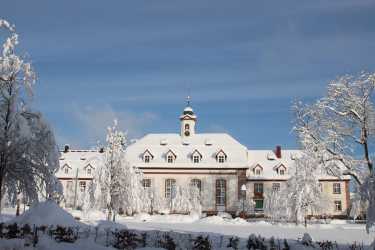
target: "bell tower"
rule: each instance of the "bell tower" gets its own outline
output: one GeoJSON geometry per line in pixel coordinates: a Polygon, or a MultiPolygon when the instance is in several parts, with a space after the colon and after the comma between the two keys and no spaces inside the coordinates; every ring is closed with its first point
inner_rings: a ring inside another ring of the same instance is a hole
{"type": "Polygon", "coordinates": [[[180,117],[181,129],[180,133],[181,137],[187,138],[193,136],[195,133],[195,126],[197,118],[193,111],[193,110],[190,104],[190,96],[187,96],[187,105],[184,110],[182,115],[180,117]]]}

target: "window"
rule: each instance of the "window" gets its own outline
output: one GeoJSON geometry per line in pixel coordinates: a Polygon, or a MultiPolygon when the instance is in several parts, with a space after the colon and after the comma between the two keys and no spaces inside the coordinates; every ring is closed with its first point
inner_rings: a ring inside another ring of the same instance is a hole
{"type": "Polygon", "coordinates": [[[145,188],[150,188],[151,186],[151,179],[143,179],[142,182],[142,186],[145,188]]]}
{"type": "Polygon", "coordinates": [[[92,171],[91,168],[88,168],[87,171],[87,175],[91,175],[92,171]]]}
{"type": "Polygon", "coordinates": [[[68,180],[67,185],[66,187],[68,191],[72,191],[73,189],[73,181],[69,181],[68,180]]]}
{"type": "Polygon", "coordinates": [[[333,183],[333,194],[341,194],[341,188],[340,183],[333,183]]]}
{"type": "Polygon", "coordinates": [[[225,206],[226,204],[226,180],[222,179],[218,179],[217,181],[216,179],[216,206],[225,206]]]}
{"type": "Polygon", "coordinates": [[[263,193],[263,183],[254,183],[254,193],[261,194],[263,193]]]}
{"type": "Polygon", "coordinates": [[[257,168],[256,170],[255,168],[255,175],[261,175],[261,169],[257,168]]]}
{"type": "Polygon", "coordinates": [[[197,187],[199,191],[200,194],[201,191],[201,186],[202,188],[201,181],[200,179],[192,179],[191,181],[191,185],[197,187]]]}
{"type": "Polygon", "coordinates": [[[64,169],[64,173],[67,174],[69,173],[69,169],[67,167],[64,169]]]}
{"type": "Polygon", "coordinates": [[[280,191],[280,183],[273,183],[272,186],[272,190],[275,191],[280,191]]]}
{"type": "Polygon", "coordinates": [[[193,158],[193,162],[195,163],[199,163],[200,161],[200,156],[198,155],[194,155],[193,158]]]}
{"type": "Polygon", "coordinates": [[[255,211],[263,211],[263,199],[258,199],[253,201],[255,201],[255,211]]]}
{"type": "Polygon", "coordinates": [[[285,170],[284,169],[280,169],[279,171],[279,175],[284,175],[285,174],[285,170]]]}
{"type": "Polygon", "coordinates": [[[185,130],[189,130],[190,126],[189,128],[189,124],[185,124],[185,130]]]}
{"type": "Polygon", "coordinates": [[[170,199],[174,197],[175,196],[176,186],[176,180],[174,179],[166,179],[165,182],[165,198],[170,199]]]}
{"type": "Polygon", "coordinates": [[[218,162],[220,163],[224,163],[225,161],[225,156],[223,155],[219,155],[218,158],[218,162]]]}
{"type": "Polygon", "coordinates": [[[335,211],[342,211],[342,205],[341,201],[334,201],[335,207],[335,211]]]}
{"type": "Polygon", "coordinates": [[[322,183],[319,183],[319,188],[320,192],[323,192],[323,187],[322,183]]]}
{"type": "Polygon", "coordinates": [[[85,191],[86,187],[86,182],[84,181],[80,181],[79,183],[80,191],[83,192],[85,191]]]}
{"type": "Polygon", "coordinates": [[[169,163],[173,163],[174,162],[174,158],[173,155],[168,155],[167,158],[167,162],[169,163]]]}
{"type": "Polygon", "coordinates": [[[144,161],[145,163],[149,163],[150,161],[150,155],[145,155],[144,157],[144,161]]]}

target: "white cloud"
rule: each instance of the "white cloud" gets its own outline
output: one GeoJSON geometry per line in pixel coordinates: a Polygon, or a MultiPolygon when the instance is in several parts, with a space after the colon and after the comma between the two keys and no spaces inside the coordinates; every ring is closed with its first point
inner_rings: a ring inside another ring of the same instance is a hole
{"type": "Polygon", "coordinates": [[[74,112],[71,113],[73,117],[73,122],[77,124],[77,129],[82,132],[81,140],[88,140],[79,144],[84,145],[88,143],[90,145],[96,144],[99,142],[104,143],[107,128],[113,124],[114,119],[117,119],[119,128],[120,129],[127,132],[130,139],[140,137],[145,133],[144,128],[146,126],[158,119],[157,115],[151,112],[137,113],[124,110],[116,111],[109,105],[98,107],[88,105],[83,107],[79,107],[75,106],[74,112]]]}

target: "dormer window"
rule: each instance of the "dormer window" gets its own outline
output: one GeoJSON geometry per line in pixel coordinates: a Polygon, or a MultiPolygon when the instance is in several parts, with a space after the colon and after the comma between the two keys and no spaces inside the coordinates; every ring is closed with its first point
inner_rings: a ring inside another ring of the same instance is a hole
{"type": "Polygon", "coordinates": [[[151,161],[154,157],[148,149],[142,154],[143,161],[146,163],[150,163],[151,161]]]}
{"type": "Polygon", "coordinates": [[[193,163],[197,163],[201,162],[202,156],[202,155],[198,150],[194,150],[194,151],[191,156],[192,158],[193,163]]]}
{"type": "Polygon", "coordinates": [[[85,170],[87,175],[92,175],[92,172],[94,168],[91,164],[89,164],[85,166],[84,169],[85,170]]]}
{"type": "Polygon", "coordinates": [[[223,155],[219,155],[218,158],[218,162],[220,163],[224,163],[225,161],[225,157],[223,155]]]}
{"type": "Polygon", "coordinates": [[[175,153],[171,150],[170,150],[166,153],[166,157],[167,163],[173,163],[176,159],[177,157],[175,153]]]}
{"type": "Polygon", "coordinates": [[[216,155],[216,159],[218,163],[223,163],[227,161],[227,156],[223,150],[220,150],[216,155]]]}
{"type": "Polygon", "coordinates": [[[150,161],[150,157],[151,156],[148,155],[144,156],[144,161],[145,163],[149,163],[150,161]]]}
{"type": "Polygon", "coordinates": [[[263,168],[258,164],[259,165],[257,165],[253,168],[253,172],[255,176],[258,176],[262,175],[263,168]]]}
{"type": "Polygon", "coordinates": [[[167,162],[169,163],[173,163],[174,159],[172,155],[168,155],[167,158],[167,162]]]}
{"type": "Polygon", "coordinates": [[[88,168],[87,171],[87,175],[91,175],[92,173],[92,172],[91,168],[88,168]]]}
{"type": "Polygon", "coordinates": [[[285,175],[286,173],[286,168],[283,164],[279,164],[275,166],[274,169],[278,175],[285,175]]]}
{"type": "Polygon", "coordinates": [[[68,164],[64,164],[61,168],[64,172],[64,174],[69,174],[69,173],[71,169],[71,168],[68,164]]]}
{"type": "Polygon", "coordinates": [[[67,168],[65,168],[64,171],[65,174],[68,174],[69,173],[69,169],[67,168]]]}

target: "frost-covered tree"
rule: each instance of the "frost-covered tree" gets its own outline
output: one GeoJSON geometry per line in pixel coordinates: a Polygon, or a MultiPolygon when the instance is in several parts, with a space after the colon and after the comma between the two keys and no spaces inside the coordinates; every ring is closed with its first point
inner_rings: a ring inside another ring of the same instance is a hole
{"type": "Polygon", "coordinates": [[[269,217],[273,222],[280,221],[286,219],[287,219],[287,208],[289,205],[287,199],[287,192],[285,187],[280,187],[280,190],[268,189],[265,190],[264,211],[265,216],[269,217]]]}
{"type": "Polygon", "coordinates": [[[30,202],[38,201],[40,195],[44,197],[54,197],[54,194],[61,194],[61,186],[58,180],[54,176],[59,166],[58,158],[59,154],[52,130],[44,120],[41,114],[30,110],[27,105],[32,95],[32,87],[36,79],[35,73],[30,63],[16,53],[16,47],[18,43],[18,37],[14,27],[4,20],[0,20],[0,37],[5,38],[1,47],[0,62],[0,196],[3,197],[6,191],[10,199],[14,202],[18,200],[19,194],[22,194],[24,199],[30,202]]]}
{"type": "MultiPolygon", "coordinates": [[[[375,84],[375,74],[371,73],[363,73],[356,77],[352,76],[343,76],[329,83],[327,94],[311,105],[305,105],[300,102],[296,103],[293,108],[295,113],[295,125],[294,129],[305,152],[316,159],[321,167],[328,173],[337,176],[346,175],[350,175],[361,188],[365,197],[369,202],[368,212],[375,211],[375,207],[373,187],[374,179],[373,168],[374,146],[375,124],[375,110],[373,101],[375,84]]],[[[370,218],[375,218],[375,216],[368,216],[368,227],[375,221],[370,218]]]]}
{"type": "Polygon", "coordinates": [[[327,200],[323,193],[319,184],[319,176],[322,176],[316,160],[306,155],[295,160],[295,171],[287,181],[287,187],[285,190],[285,197],[284,201],[287,201],[285,213],[285,217],[289,220],[294,221],[297,223],[305,221],[307,215],[311,215],[319,213],[327,206],[327,200]]]}
{"type": "Polygon", "coordinates": [[[117,129],[117,122],[115,119],[113,127],[109,127],[106,140],[107,144],[104,151],[103,163],[97,168],[93,184],[92,193],[96,200],[96,208],[108,208],[108,220],[113,215],[112,219],[115,220],[115,216],[121,207],[127,214],[131,214],[144,211],[146,209],[144,204],[148,204],[146,192],[142,186],[142,172],[129,164],[125,158],[125,151],[127,144],[127,140],[126,135],[117,129]]]}

